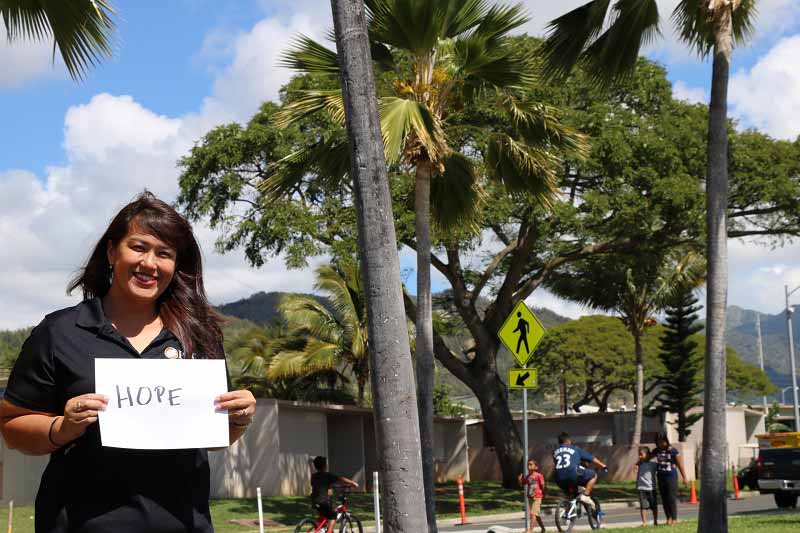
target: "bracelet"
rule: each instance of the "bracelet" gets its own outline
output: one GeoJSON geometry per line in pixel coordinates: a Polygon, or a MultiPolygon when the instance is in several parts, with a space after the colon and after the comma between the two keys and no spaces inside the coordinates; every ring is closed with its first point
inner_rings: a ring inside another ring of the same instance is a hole
{"type": "Polygon", "coordinates": [[[48,438],[50,442],[56,449],[61,447],[62,445],[58,444],[53,440],[52,435],[52,431],[55,424],[60,417],[56,416],[57,417],[54,417],[50,425],[48,432],[48,438]]]}

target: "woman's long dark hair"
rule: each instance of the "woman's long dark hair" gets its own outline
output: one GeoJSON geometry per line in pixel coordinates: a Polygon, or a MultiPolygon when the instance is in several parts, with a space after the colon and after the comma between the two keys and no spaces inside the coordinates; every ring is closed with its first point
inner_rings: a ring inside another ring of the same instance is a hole
{"type": "Polygon", "coordinates": [[[158,199],[151,192],[145,191],[116,215],[99,241],[86,264],[68,286],[68,294],[80,286],[84,299],[105,296],[111,285],[107,248],[109,242],[115,247],[134,228],[144,233],[153,235],[175,249],[177,253],[174,277],[157,302],[159,315],[164,324],[180,341],[187,357],[223,358],[221,320],[208,303],[203,284],[201,251],[188,221],[168,204],[158,199]]]}

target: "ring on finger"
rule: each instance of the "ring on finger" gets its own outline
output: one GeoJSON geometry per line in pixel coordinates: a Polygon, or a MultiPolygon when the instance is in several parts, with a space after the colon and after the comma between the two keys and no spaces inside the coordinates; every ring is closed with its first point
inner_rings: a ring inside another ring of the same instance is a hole
{"type": "Polygon", "coordinates": [[[75,411],[77,412],[81,412],[82,410],[81,401],[77,401],[75,411]]]}
{"type": "Polygon", "coordinates": [[[241,417],[247,416],[248,412],[246,407],[245,409],[243,409],[239,412],[239,416],[243,416],[241,417]]]}

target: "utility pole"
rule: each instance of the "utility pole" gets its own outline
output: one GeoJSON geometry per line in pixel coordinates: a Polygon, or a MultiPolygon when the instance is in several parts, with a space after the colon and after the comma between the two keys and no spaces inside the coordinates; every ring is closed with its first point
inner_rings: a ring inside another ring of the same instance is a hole
{"type": "MultiPolygon", "coordinates": [[[[758,352],[759,358],[760,368],[763,373],[764,370],[764,362],[762,342],[761,328],[760,317],[760,313],[756,313],[756,324],[757,342],[758,352]]],[[[768,413],[768,402],[767,397],[765,394],[763,397],[764,411],[764,416],[766,417],[768,413]]]]}
{"type": "Polygon", "coordinates": [[[789,354],[792,384],[794,423],[794,427],[795,431],[800,431],[800,405],[798,399],[798,390],[796,364],[795,362],[793,338],[792,323],[792,317],[794,310],[789,303],[789,297],[800,288],[798,286],[790,292],[787,284],[785,286],[786,315],[789,346],[789,354]]]}

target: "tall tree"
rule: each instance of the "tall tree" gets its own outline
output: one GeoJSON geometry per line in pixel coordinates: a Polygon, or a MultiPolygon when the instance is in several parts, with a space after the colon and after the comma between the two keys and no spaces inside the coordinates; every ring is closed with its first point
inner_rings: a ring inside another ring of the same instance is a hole
{"type": "Polygon", "coordinates": [[[616,312],[633,337],[636,373],[635,386],[635,419],[632,445],[637,448],[640,444],[644,413],[645,387],[644,355],[642,341],[645,330],[652,315],[664,309],[676,291],[687,285],[695,288],[701,283],[705,269],[705,261],[695,253],[679,249],[666,251],[652,248],[645,249],[634,256],[592,258],[569,264],[554,274],[545,284],[558,295],[584,304],[597,309],[616,312]]]}
{"type": "Polygon", "coordinates": [[[699,371],[702,365],[702,355],[697,352],[698,343],[691,337],[704,328],[698,321],[697,311],[700,309],[691,287],[686,287],[675,295],[666,310],[666,322],[661,341],[660,357],[665,369],[662,379],[660,402],[667,411],[678,415],[677,428],[679,441],[684,442],[690,432],[689,428],[703,416],[699,413],[687,414],[690,409],[701,404],[698,395],[701,391],[699,371]]]}
{"type": "MultiPolygon", "coordinates": [[[[561,120],[592,136],[589,159],[569,158],[559,171],[559,197],[548,210],[529,195],[512,195],[484,170],[489,141],[497,131],[514,133],[513,119],[492,99],[479,100],[450,117],[453,144],[474,163],[485,200],[475,221],[481,232],[465,228],[455,233],[434,231],[435,250],[430,262],[449,286],[449,313],[459,321],[468,338],[462,347],[434,331],[435,354],[440,363],[477,396],[508,488],[514,487],[523,456],[520,436],[510,415],[497,332],[518,299],[530,298],[557,267],[595,255],[635,251],[652,242],[669,246],[703,242],[704,127],[708,110],[674,100],[664,68],[642,58],[632,77],[610,94],[589,84],[582,69],[561,84],[537,86],[527,100],[547,102],[565,110],[561,120]]],[[[272,170],[291,153],[312,155],[317,142],[340,141],[345,136],[338,125],[325,114],[308,115],[301,123],[280,128],[273,124],[277,106],[267,102],[247,125],[225,124],[205,134],[182,160],[180,203],[188,217],[206,219],[220,231],[218,245],[222,252],[242,248],[254,267],[279,254],[289,268],[305,267],[308,258],[324,254],[339,257],[356,254],[356,229],[352,191],[320,164],[297,164],[292,193],[276,199],[264,192],[275,183],[272,170]]],[[[730,236],[746,235],[779,243],[782,236],[800,234],[796,197],[800,197],[800,184],[788,170],[797,166],[797,150],[764,150],[776,142],[764,136],[753,136],[752,143],[743,144],[732,164],[732,185],[741,192],[728,210],[741,224],[731,229],[730,236]],[[759,174],[750,155],[771,163],[759,174]]],[[[391,166],[390,175],[399,246],[415,248],[413,203],[414,175],[402,166],[391,166]]],[[[303,90],[327,87],[325,75],[295,77],[280,92],[285,105],[303,98],[303,90]]],[[[525,55],[534,56],[540,43],[531,37],[518,37],[512,45],[525,55]]],[[[415,320],[413,301],[408,305],[409,320],[415,320]]],[[[341,166],[350,167],[346,152],[341,166]]]]}
{"type": "Polygon", "coordinates": [[[360,271],[352,262],[340,265],[323,265],[316,270],[315,289],[327,298],[333,309],[328,308],[319,299],[303,295],[286,295],[277,308],[291,330],[289,335],[303,338],[306,342],[296,349],[277,352],[270,360],[267,375],[272,379],[296,378],[323,370],[351,372],[357,384],[357,405],[363,405],[366,386],[369,378],[369,353],[366,311],[360,271]]]}
{"type": "MultiPolygon", "coordinates": [[[[416,285],[416,372],[428,529],[436,532],[433,447],[433,423],[434,351],[431,290],[432,210],[440,230],[471,224],[472,215],[481,207],[482,195],[474,163],[450,142],[454,134],[451,118],[480,99],[490,99],[514,118],[514,135],[499,130],[489,139],[486,170],[515,194],[529,194],[542,204],[551,201],[555,188],[555,154],[547,149],[552,145],[578,150],[581,137],[560,126],[548,108],[522,99],[520,89],[533,83],[533,63],[512,46],[508,34],[527,22],[520,5],[505,6],[485,0],[366,0],[372,54],[378,65],[392,74],[388,94],[378,95],[386,155],[390,163],[407,166],[414,174],[415,249],[417,254],[416,285]]],[[[286,55],[285,65],[303,73],[328,73],[338,71],[337,59],[322,45],[302,36],[286,55]]],[[[301,99],[284,107],[281,123],[289,124],[317,111],[327,111],[334,120],[341,120],[341,95],[337,90],[306,90],[301,99]]],[[[312,156],[300,156],[321,166],[338,166],[340,145],[328,144],[312,156]]],[[[281,191],[298,178],[294,172],[277,173],[281,191]]],[[[287,158],[287,163],[296,163],[297,153],[287,158]]]]}
{"type": "MultiPolygon", "coordinates": [[[[752,29],[756,0],[680,0],[671,17],[682,39],[702,57],[713,56],[710,103],[709,107],[706,182],[706,241],[708,264],[706,309],[708,340],[705,357],[703,454],[701,483],[705,499],[701,502],[698,531],[726,533],[727,529],[725,446],[725,314],[727,298],[728,123],[727,114],[727,95],[733,43],[745,41],[752,29]]],[[[604,85],[629,74],[636,64],[641,46],[658,35],[660,18],[657,0],[592,0],[549,23],[551,31],[543,50],[551,74],[559,75],[569,71],[577,62],[583,62],[593,77],[604,85]]]]}
{"type": "Polygon", "coordinates": [[[39,41],[54,39],[54,54],[57,48],[73,80],[82,80],[88,69],[105,57],[111,57],[112,51],[111,40],[114,28],[114,24],[111,18],[115,13],[113,6],[108,0],[1,0],[0,11],[10,42],[21,38],[39,41]]]}
{"type": "MultiPolygon", "coordinates": [[[[629,329],[616,317],[601,315],[593,315],[560,324],[548,329],[534,355],[539,373],[539,390],[546,394],[559,394],[563,385],[570,400],[569,407],[578,412],[582,406],[594,403],[601,412],[606,412],[613,397],[634,392],[636,387],[636,373],[634,341],[629,329]]],[[[645,384],[645,395],[649,395],[659,387],[663,369],[658,358],[658,332],[662,328],[655,326],[646,329],[641,342],[644,362],[645,384]]]]}
{"type": "Polygon", "coordinates": [[[426,526],[418,418],[408,332],[405,319],[391,197],[380,127],[363,0],[331,0],[341,77],[343,102],[350,149],[350,168],[355,196],[360,257],[366,301],[374,409],[379,463],[382,476],[382,494],[385,507],[385,526],[388,533],[424,531],[426,526]]]}

